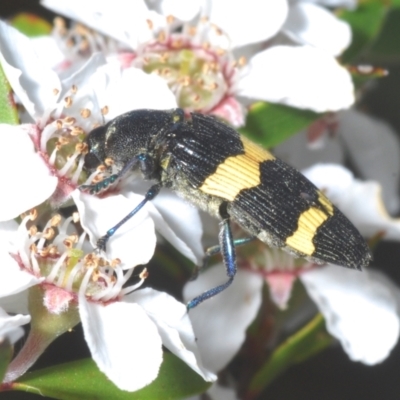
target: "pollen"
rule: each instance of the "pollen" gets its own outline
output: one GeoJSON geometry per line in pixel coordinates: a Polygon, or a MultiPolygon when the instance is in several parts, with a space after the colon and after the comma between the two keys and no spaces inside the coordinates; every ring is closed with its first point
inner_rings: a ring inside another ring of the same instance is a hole
{"type": "Polygon", "coordinates": [[[45,239],[49,240],[53,239],[55,235],[55,231],[54,229],[50,227],[51,228],[46,228],[42,235],[45,239]]]}
{"type": "Polygon", "coordinates": [[[84,132],[85,131],[81,128],[77,126],[75,126],[71,129],[70,134],[72,136],[78,136],[83,134],[84,132]]]}
{"type": "Polygon", "coordinates": [[[197,28],[193,26],[190,26],[188,29],[188,34],[193,37],[194,36],[197,34],[197,28]]]}
{"type": "Polygon", "coordinates": [[[160,55],[160,62],[163,63],[167,63],[170,57],[170,55],[166,52],[164,52],[164,53],[160,55]]]}
{"type": "Polygon", "coordinates": [[[212,24],[212,27],[218,36],[221,36],[223,33],[222,29],[217,26],[218,25],[212,24]]]}
{"type": "Polygon", "coordinates": [[[118,258],[112,260],[110,265],[111,265],[112,268],[114,268],[119,265],[121,264],[121,260],[118,258]]]}
{"type": "Polygon", "coordinates": [[[114,160],[111,158],[109,157],[105,159],[104,162],[107,167],[109,167],[113,165],[114,165],[114,160]]]}
{"type": "Polygon", "coordinates": [[[149,29],[152,30],[154,26],[153,21],[149,19],[147,19],[146,22],[148,26],[149,29]]]}
{"type": "Polygon", "coordinates": [[[86,154],[88,151],[88,145],[85,143],[80,142],[75,145],[75,149],[78,153],[82,154],[86,154]]]}
{"type": "Polygon", "coordinates": [[[51,218],[50,223],[50,224],[53,228],[54,227],[58,226],[61,222],[62,218],[60,214],[56,214],[51,218]]]}
{"type": "Polygon", "coordinates": [[[92,112],[88,109],[86,108],[82,108],[84,109],[81,109],[80,114],[84,119],[85,117],[85,119],[90,117],[91,113],[92,112]]]}
{"type": "Polygon", "coordinates": [[[59,93],[59,89],[55,88],[53,90],[53,94],[56,95],[60,94],[59,93]]]}
{"type": "Polygon", "coordinates": [[[73,235],[68,236],[63,242],[64,245],[69,249],[73,248],[73,245],[77,243],[78,241],[78,236],[77,234],[73,234],[73,235]]]}
{"type": "Polygon", "coordinates": [[[70,126],[76,123],[76,119],[73,117],[72,117],[69,116],[64,118],[63,123],[65,125],[70,126]]]}
{"type": "Polygon", "coordinates": [[[241,67],[243,67],[247,62],[246,58],[243,56],[241,56],[238,60],[238,65],[241,67]]]}
{"type": "Polygon", "coordinates": [[[68,96],[64,98],[64,107],[67,108],[71,107],[73,103],[72,97],[70,96],[68,96]]]}
{"type": "Polygon", "coordinates": [[[103,106],[105,107],[101,108],[101,114],[103,115],[107,115],[109,112],[109,107],[107,106],[103,106]]]}
{"type": "Polygon", "coordinates": [[[64,19],[60,17],[55,17],[57,18],[54,18],[53,22],[55,29],[57,29],[58,30],[60,34],[64,35],[66,32],[66,24],[64,19]]]}
{"type": "Polygon", "coordinates": [[[142,272],[140,273],[139,278],[144,280],[145,279],[149,276],[149,274],[147,268],[144,268],[142,272]]]}
{"type": "Polygon", "coordinates": [[[76,94],[78,90],[78,88],[75,84],[73,86],[72,84],[70,91],[72,92],[70,93],[76,94]]]}
{"type": "Polygon", "coordinates": [[[158,35],[158,41],[162,43],[166,41],[166,33],[164,31],[160,31],[158,35]]]}
{"type": "Polygon", "coordinates": [[[33,208],[35,209],[30,210],[30,220],[33,221],[38,217],[38,213],[37,209],[33,208]]]}
{"type": "Polygon", "coordinates": [[[103,164],[102,164],[98,166],[96,170],[99,172],[105,172],[107,170],[107,166],[103,164]]]}
{"type": "Polygon", "coordinates": [[[74,212],[72,215],[72,219],[74,223],[78,223],[80,220],[80,216],[78,212],[74,212]]]}
{"type": "Polygon", "coordinates": [[[209,87],[210,90],[216,90],[218,88],[218,84],[215,82],[213,82],[209,87]]]}
{"type": "Polygon", "coordinates": [[[183,44],[183,41],[181,39],[177,39],[171,42],[171,47],[175,49],[178,49],[182,48],[183,44]]]}

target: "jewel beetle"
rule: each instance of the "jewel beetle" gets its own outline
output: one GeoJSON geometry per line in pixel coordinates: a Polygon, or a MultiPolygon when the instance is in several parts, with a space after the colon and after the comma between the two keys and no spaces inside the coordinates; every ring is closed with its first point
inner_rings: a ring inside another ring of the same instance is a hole
{"type": "Polygon", "coordinates": [[[86,170],[90,172],[112,160],[114,174],[95,184],[81,186],[81,190],[98,193],[132,170],[140,170],[143,178],[154,182],[141,203],[122,220],[96,242],[99,249],[105,250],[107,241],[121,225],[134,215],[164,187],[171,189],[182,197],[220,220],[219,244],[208,251],[208,255],[221,251],[227,274],[227,281],[219,286],[211,288],[188,303],[188,310],[227,288],[233,281],[236,271],[235,246],[245,243],[256,238],[269,245],[278,247],[297,257],[303,257],[315,263],[330,263],[358,270],[368,265],[372,256],[364,239],[352,224],[328,199],[323,193],[298,171],[240,134],[231,127],[212,116],[194,113],[187,117],[180,108],[166,111],[146,109],[130,111],[91,131],[86,138],[88,149],[84,162],[86,170]],[[234,240],[232,236],[231,221],[235,222],[249,234],[248,238],[234,240]]]}

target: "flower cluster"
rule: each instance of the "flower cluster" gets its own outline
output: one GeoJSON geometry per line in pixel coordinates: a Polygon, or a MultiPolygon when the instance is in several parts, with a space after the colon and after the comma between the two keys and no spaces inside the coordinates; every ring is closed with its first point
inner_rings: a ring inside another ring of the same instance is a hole
{"type": "MultiPolygon", "coordinates": [[[[339,340],[351,359],[372,365],[385,359],[398,340],[400,330],[399,289],[378,271],[370,270],[361,273],[330,265],[316,266],[256,243],[248,253],[238,251],[238,274],[231,288],[187,313],[185,305],[169,294],[150,288],[140,288],[149,274],[145,266],[153,256],[160,235],[197,266],[202,264],[204,242],[216,243],[217,227],[192,207],[165,188],[109,239],[106,255],[96,250],[97,240],[142,201],[149,186],[132,173],[98,196],[80,192],[79,186],[99,181],[110,171],[103,165],[90,175],[84,167],[84,156],[88,150],[85,138],[90,131],[129,110],[183,108],[186,114],[192,111],[218,116],[237,128],[244,125],[249,106],[260,100],[328,114],[274,150],[282,158],[301,169],[320,161],[341,163],[349,152],[364,178],[378,180],[362,182],[340,165],[318,164],[303,173],[331,198],[366,237],[400,238],[400,221],[391,218],[382,202],[392,213],[399,209],[398,189],[390,171],[400,170],[400,150],[390,128],[349,108],[356,101],[350,72],[337,59],[351,42],[350,27],[322,4],[328,2],[242,0],[228,3],[222,0],[174,1],[101,1],[89,9],[76,0],[42,0],[43,5],[73,21],[69,27],[58,17],[51,37],[30,39],[0,21],[0,63],[11,86],[22,124],[0,124],[2,156],[3,186],[7,191],[0,210],[0,256],[2,272],[0,283],[0,343],[15,343],[23,334],[22,325],[32,323],[26,343],[11,363],[4,381],[8,385],[26,372],[54,339],[81,322],[88,347],[97,365],[118,388],[134,392],[157,378],[165,346],[207,381],[216,381],[216,375],[234,358],[246,338],[245,331],[261,310],[263,285],[268,285],[271,301],[281,310],[291,305],[292,287],[297,277],[324,317],[329,333],[339,340]],[[367,150],[374,148],[386,153],[385,162],[380,159],[367,150]],[[367,151],[359,151],[360,142],[367,151]]],[[[183,298],[187,301],[225,280],[223,265],[214,265],[184,287],[183,298]]],[[[353,1],[342,2],[340,7],[354,7],[353,1]]],[[[218,398],[217,385],[209,394],[218,398]]]]}
{"type": "Polygon", "coordinates": [[[146,207],[109,242],[106,259],[93,251],[97,239],[143,199],[143,195],[128,193],[131,188],[121,189],[121,194],[98,198],[78,191],[79,184],[92,180],[83,169],[83,156],[88,149],[83,140],[90,130],[121,112],[124,101],[136,108],[171,108],[176,106],[175,100],[163,80],[138,70],[121,70],[119,65],[107,63],[101,55],[93,55],[81,69],[64,79],[43,64],[32,49],[30,40],[1,22],[1,63],[19,102],[27,112],[25,125],[1,125],[4,156],[1,161],[4,172],[12,167],[13,173],[7,174],[5,186],[12,189],[3,200],[1,213],[2,271],[0,303],[5,310],[17,314],[14,318],[3,313],[1,331],[13,343],[21,334],[20,325],[31,321],[31,330],[25,345],[11,364],[6,376],[6,383],[15,380],[32,365],[51,341],[81,321],[87,343],[99,368],[121,389],[136,390],[155,380],[162,360],[162,343],[206,379],[211,381],[215,376],[202,367],[191,324],[184,305],[165,293],[150,289],[136,290],[147,276],[146,270],[137,272],[136,267],[149,261],[155,250],[157,230],[188,258],[197,263],[202,257],[200,220],[197,211],[169,193],[161,194],[159,199],[164,205],[159,209],[153,204],[146,207]],[[79,211],[65,218],[53,213],[56,208],[72,205],[79,211]],[[175,216],[164,206],[169,204],[181,208],[181,214],[175,216]],[[149,90],[162,94],[158,105],[148,94],[149,90]],[[198,228],[187,231],[183,226],[189,221],[198,228]],[[22,214],[20,224],[12,220],[22,214]],[[127,280],[137,277],[133,285],[127,280]]]}

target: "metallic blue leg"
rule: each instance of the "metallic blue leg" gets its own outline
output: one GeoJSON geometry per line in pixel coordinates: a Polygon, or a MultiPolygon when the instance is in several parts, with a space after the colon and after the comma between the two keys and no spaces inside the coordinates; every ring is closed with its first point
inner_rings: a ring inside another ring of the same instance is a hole
{"type": "MultiPolygon", "coordinates": [[[[221,247],[219,244],[214,246],[207,248],[203,260],[203,262],[201,266],[196,266],[194,269],[191,277],[190,280],[195,280],[198,276],[201,270],[207,268],[209,261],[212,256],[217,254],[221,252],[221,247]]],[[[256,239],[255,235],[250,237],[236,239],[232,242],[235,248],[242,245],[246,244],[256,239]]]]}
{"type": "Polygon", "coordinates": [[[151,187],[147,192],[144,199],[127,215],[117,224],[113,228],[109,229],[105,235],[100,238],[97,242],[97,249],[105,251],[107,242],[112,235],[126,222],[131,218],[149,201],[154,199],[158,194],[161,188],[161,184],[156,184],[151,187]]]}
{"type": "MultiPolygon", "coordinates": [[[[210,253],[214,255],[217,251],[217,247],[221,251],[228,278],[228,281],[220,285],[205,292],[191,300],[187,305],[188,310],[192,309],[205,300],[214,296],[226,289],[232,282],[236,273],[236,261],[235,244],[233,240],[229,218],[225,218],[221,224],[221,227],[219,235],[219,246],[215,246],[209,249],[210,253]]],[[[245,239],[239,239],[239,241],[245,240],[250,241],[250,237],[245,239]]]]}
{"type": "Polygon", "coordinates": [[[87,185],[82,185],[78,188],[82,191],[88,192],[91,194],[96,194],[102,191],[115,182],[120,178],[127,172],[131,170],[139,163],[142,170],[146,171],[146,163],[148,163],[149,157],[143,154],[139,154],[130,160],[121,171],[106,178],[95,184],[87,185]]]}

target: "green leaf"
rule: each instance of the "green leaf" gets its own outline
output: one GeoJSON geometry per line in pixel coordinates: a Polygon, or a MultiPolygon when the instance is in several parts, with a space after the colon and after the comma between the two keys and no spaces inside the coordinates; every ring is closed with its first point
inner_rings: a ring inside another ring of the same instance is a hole
{"type": "Polygon", "coordinates": [[[313,319],[307,325],[290,337],[275,350],[267,361],[253,378],[249,386],[249,391],[247,399],[252,399],[257,397],[275,378],[281,374],[293,364],[302,362],[314,355],[320,352],[331,344],[333,340],[325,330],[325,321],[320,313],[313,319]]]}
{"type": "Polygon", "coordinates": [[[278,104],[271,104],[263,102],[256,102],[250,109],[246,121],[246,125],[240,129],[241,133],[248,137],[255,142],[260,144],[267,148],[274,147],[287,139],[291,136],[308,126],[323,115],[307,110],[302,110],[278,104]]]}
{"type": "Polygon", "coordinates": [[[27,13],[19,13],[9,21],[12,26],[17,29],[24,34],[29,37],[35,37],[45,35],[49,35],[52,30],[52,25],[47,21],[33,14],[27,13]]]}
{"type": "Polygon", "coordinates": [[[392,8],[387,14],[380,32],[368,50],[366,57],[373,62],[378,63],[392,63],[400,61],[400,8],[392,8]]]}
{"type": "Polygon", "coordinates": [[[382,2],[363,1],[354,11],[346,10],[339,16],[350,24],[352,31],[352,42],[348,49],[344,53],[341,58],[344,63],[358,62],[360,58],[364,58],[368,47],[372,42],[378,33],[380,29],[387,11],[387,6],[382,2]]]}
{"type": "Polygon", "coordinates": [[[158,376],[152,384],[136,392],[121,391],[99,371],[93,360],[87,359],[72,362],[28,373],[12,384],[11,389],[39,394],[57,399],[70,400],[104,400],[128,400],[180,399],[204,392],[211,384],[204,381],[201,377],[175,356],[169,353],[164,353],[164,359],[158,376]]]}
{"type": "Polygon", "coordinates": [[[5,339],[0,341],[0,383],[2,382],[9,364],[11,360],[12,356],[12,346],[9,340],[5,339]]]}
{"type": "Polygon", "coordinates": [[[0,64],[0,123],[14,124],[18,124],[19,120],[16,105],[13,98],[12,94],[12,90],[8,81],[0,64]]]}

